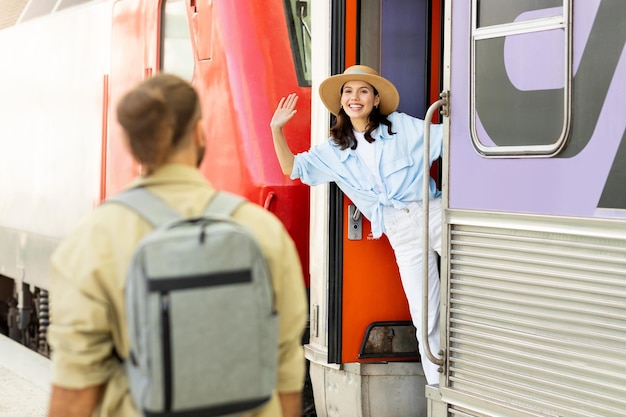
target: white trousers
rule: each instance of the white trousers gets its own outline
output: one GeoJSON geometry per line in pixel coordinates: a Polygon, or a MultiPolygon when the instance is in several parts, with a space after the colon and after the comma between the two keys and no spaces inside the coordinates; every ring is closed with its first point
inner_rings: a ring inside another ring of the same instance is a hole
{"type": "MultiPolygon", "coordinates": [[[[395,209],[391,207],[385,207],[384,213],[385,233],[394,251],[404,291],[407,298],[413,323],[417,330],[417,337],[423,370],[428,384],[435,384],[439,383],[438,365],[431,362],[424,353],[424,347],[422,341],[422,273],[423,252],[422,245],[423,206],[422,201],[409,203],[405,209],[395,209]]],[[[429,240],[428,261],[429,265],[428,324],[428,336],[431,352],[437,356],[440,349],[440,280],[435,252],[441,254],[441,199],[432,199],[429,205],[429,240]]]]}

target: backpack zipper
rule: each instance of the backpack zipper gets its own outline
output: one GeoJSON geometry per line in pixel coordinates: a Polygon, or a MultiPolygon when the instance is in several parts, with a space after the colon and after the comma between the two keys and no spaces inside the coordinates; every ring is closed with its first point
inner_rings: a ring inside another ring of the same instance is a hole
{"type": "Polygon", "coordinates": [[[163,358],[164,406],[164,411],[171,411],[172,403],[172,378],[171,355],[170,321],[170,305],[169,292],[162,292],[160,305],[161,309],[161,323],[162,351],[163,358]]]}

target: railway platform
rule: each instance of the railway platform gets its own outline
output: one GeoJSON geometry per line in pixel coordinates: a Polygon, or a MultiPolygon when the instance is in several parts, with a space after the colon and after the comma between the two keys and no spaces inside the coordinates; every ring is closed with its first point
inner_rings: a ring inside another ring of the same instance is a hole
{"type": "Polygon", "coordinates": [[[3,335],[0,335],[0,417],[46,417],[50,390],[51,371],[50,360],[3,335]]]}

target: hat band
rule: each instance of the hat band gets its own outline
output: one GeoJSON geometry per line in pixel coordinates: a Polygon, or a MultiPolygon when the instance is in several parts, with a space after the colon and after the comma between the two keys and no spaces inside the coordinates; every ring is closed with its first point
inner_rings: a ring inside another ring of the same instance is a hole
{"type": "Polygon", "coordinates": [[[346,72],[345,74],[347,75],[356,74],[371,75],[375,75],[361,70],[352,70],[351,72],[346,72]]]}

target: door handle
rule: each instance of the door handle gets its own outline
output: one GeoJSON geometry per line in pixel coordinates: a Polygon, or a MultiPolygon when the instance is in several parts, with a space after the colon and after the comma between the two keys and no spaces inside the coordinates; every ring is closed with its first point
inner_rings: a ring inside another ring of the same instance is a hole
{"type": "Polygon", "coordinates": [[[348,240],[362,240],[362,217],[361,213],[357,207],[351,203],[348,207],[348,240]]]}
{"type": "Polygon", "coordinates": [[[443,91],[440,95],[441,98],[435,102],[428,108],[424,121],[424,158],[423,193],[422,201],[423,205],[422,249],[423,250],[422,283],[422,342],[424,345],[424,351],[429,360],[437,365],[442,366],[444,362],[442,358],[435,357],[431,350],[428,338],[428,296],[429,292],[428,273],[429,225],[429,193],[430,177],[429,173],[430,161],[430,135],[431,121],[434,113],[439,107],[443,107],[441,113],[443,115],[448,115],[448,91],[443,91]]]}

